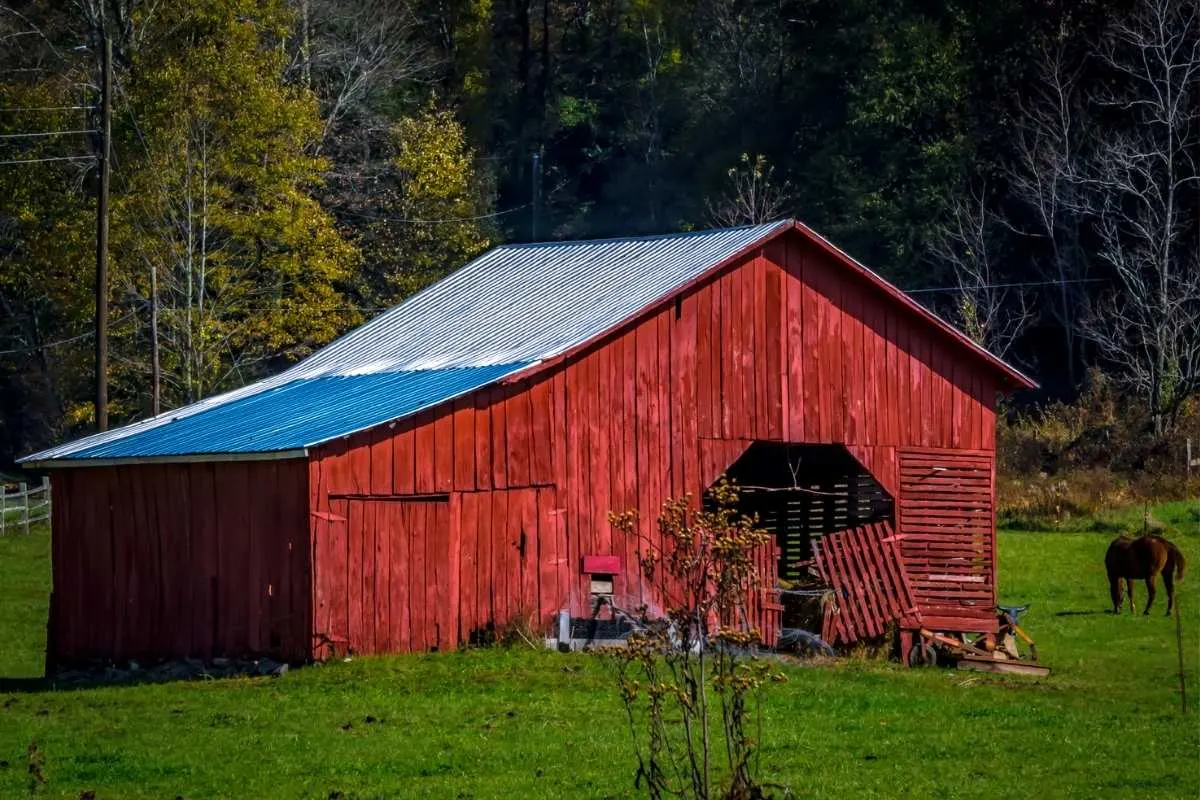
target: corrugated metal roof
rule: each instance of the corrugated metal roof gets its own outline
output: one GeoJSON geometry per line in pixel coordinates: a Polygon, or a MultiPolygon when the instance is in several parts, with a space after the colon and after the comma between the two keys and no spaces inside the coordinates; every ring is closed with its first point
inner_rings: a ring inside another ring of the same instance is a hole
{"type": "Polygon", "coordinates": [[[523,363],[472,367],[462,367],[355,375],[331,375],[297,380],[213,407],[204,413],[185,416],[173,422],[78,450],[70,458],[108,458],[149,457],[186,454],[224,454],[274,452],[298,449],[412,414],[448,399],[468,392],[529,366],[523,363]]]}
{"type": "Polygon", "coordinates": [[[62,459],[123,458],[273,452],[311,446],[424,408],[479,387],[582,344],[744,250],[793,225],[789,219],[764,225],[647,237],[499,246],[279,375],[147,420],[31,455],[21,461],[40,462],[62,459]],[[388,376],[374,380],[330,380],[330,378],[388,376]]]}

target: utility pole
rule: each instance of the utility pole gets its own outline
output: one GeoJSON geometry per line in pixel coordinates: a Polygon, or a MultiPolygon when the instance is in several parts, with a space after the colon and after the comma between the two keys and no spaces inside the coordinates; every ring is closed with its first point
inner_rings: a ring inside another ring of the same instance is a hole
{"type": "Polygon", "coordinates": [[[541,167],[542,151],[540,147],[532,154],[532,174],[531,178],[532,188],[531,192],[532,208],[531,241],[538,241],[538,225],[540,209],[541,177],[541,167]]]}
{"type": "Polygon", "coordinates": [[[105,34],[102,55],[101,102],[101,141],[99,154],[96,251],[95,316],[95,416],[98,431],[105,431],[108,427],[107,391],[107,344],[108,292],[107,261],[109,222],[109,196],[111,137],[111,119],[112,47],[111,38],[105,34]]]}

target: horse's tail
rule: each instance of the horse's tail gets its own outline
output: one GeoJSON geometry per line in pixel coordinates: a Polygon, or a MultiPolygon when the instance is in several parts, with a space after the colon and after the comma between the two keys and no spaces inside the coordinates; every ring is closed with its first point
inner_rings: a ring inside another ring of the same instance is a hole
{"type": "Polygon", "coordinates": [[[1173,555],[1176,579],[1181,579],[1184,575],[1186,564],[1186,560],[1182,552],[1174,543],[1170,543],[1170,549],[1173,555]]]}

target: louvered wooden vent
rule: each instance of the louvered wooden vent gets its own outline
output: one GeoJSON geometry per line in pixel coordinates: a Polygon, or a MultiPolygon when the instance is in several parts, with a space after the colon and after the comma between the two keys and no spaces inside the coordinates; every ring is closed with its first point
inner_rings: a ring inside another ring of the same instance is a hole
{"type": "Polygon", "coordinates": [[[900,489],[898,520],[901,556],[925,627],[971,630],[969,618],[991,623],[995,601],[995,538],[993,496],[993,459],[992,454],[942,450],[908,449],[899,451],[900,489]]]}

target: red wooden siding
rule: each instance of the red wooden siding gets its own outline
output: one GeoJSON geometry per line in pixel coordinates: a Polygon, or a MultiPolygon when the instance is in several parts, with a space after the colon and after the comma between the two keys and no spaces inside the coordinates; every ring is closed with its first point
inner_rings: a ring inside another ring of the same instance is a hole
{"type": "Polygon", "coordinates": [[[314,554],[315,574],[314,631],[322,656],[334,652],[368,653],[446,648],[457,644],[457,633],[450,611],[451,573],[450,504],[448,499],[385,500],[349,498],[333,500],[334,512],[315,525],[314,554]]]}
{"type": "Polygon", "coordinates": [[[903,562],[926,627],[965,628],[982,623],[986,629],[994,624],[995,586],[995,549],[993,453],[930,449],[905,449],[900,451],[901,494],[898,505],[898,522],[903,562]]]}
{"type": "Polygon", "coordinates": [[[271,654],[279,658],[302,659],[308,655],[309,575],[305,461],[291,461],[140,465],[62,469],[53,474],[54,518],[52,627],[47,656],[50,663],[67,664],[95,658],[118,660],[271,654]]]}

